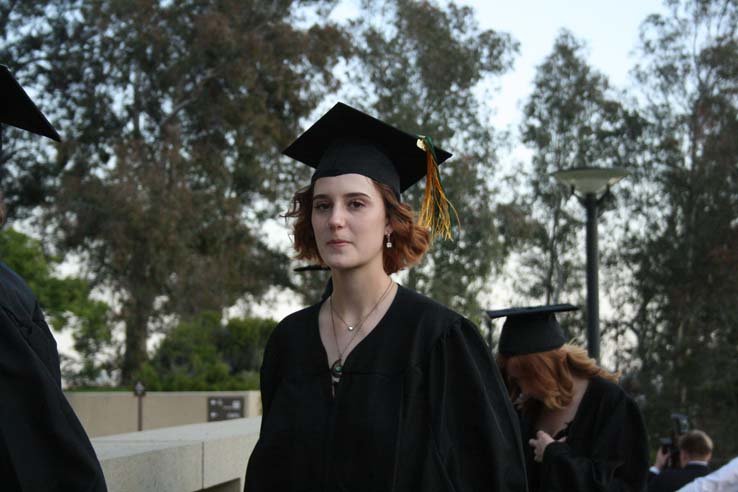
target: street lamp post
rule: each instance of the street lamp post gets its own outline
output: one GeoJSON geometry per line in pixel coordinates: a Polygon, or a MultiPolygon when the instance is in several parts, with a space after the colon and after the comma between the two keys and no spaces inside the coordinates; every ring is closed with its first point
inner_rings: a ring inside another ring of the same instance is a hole
{"type": "Polygon", "coordinates": [[[611,187],[627,175],[627,171],[621,168],[575,168],[556,172],[552,175],[560,182],[571,188],[572,192],[586,208],[586,261],[587,283],[587,347],[589,356],[593,358],[599,362],[600,352],[599,309],[598,276],[598,237],[597,224],[598,208],[611,187]]]}

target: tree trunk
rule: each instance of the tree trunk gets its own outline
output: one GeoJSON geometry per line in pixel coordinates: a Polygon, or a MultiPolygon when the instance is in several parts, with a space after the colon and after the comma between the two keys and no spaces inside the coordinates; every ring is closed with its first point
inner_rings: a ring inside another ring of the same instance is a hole
{"type": "Polygon", "coordinates": [[[134,298],[129,303],[127,307],[125,350],[122,367],[121,382],[122,385],[129,385],[134,383],[133,379],[142,366],[148,359],[147,351],[148,325],[152,303],[134,298]]]}

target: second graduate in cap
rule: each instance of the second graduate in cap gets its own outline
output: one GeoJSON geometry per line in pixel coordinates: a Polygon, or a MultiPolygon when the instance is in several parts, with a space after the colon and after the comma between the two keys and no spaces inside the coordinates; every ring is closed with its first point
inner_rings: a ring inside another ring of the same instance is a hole
{"type": "Polygon", "coordinates": [[[578,309],[571,304],[488,311],[491,318],[505,317],[498,350],[498,362],[520,414],[523,443],[525,448],[530,492],[570,492],[641,491],[645,485],[647,474],[647,437],[640,411],[635,403],[619,386],[615,375],[599,367],[582,348],[568,343],[554,314],[578,309]]]}
{"type": "Polygon", "coordinates": [[[525,491],[525,476],[517,419],[498,372],[474,324],[452,310],[393,282],[390,275],[419,261],[429,246],[432,232],[448,236],[453,213],[440,184],[437,166],[450,156],[427,138],[408,134],[339,102],[284,152],[289,156],[316,169],[309,186],[296,194],[289,216],[294,217],[294,245],[300,259],[320,262],[331,269],[333,293],[321,302],[290,315],[279,324],[267,344],[261,375],[263,414],[260,438],[250,458],[246,478],[246,491],[525,491]],[[417,222],[410,207],[401,201],[401,193],[426,175],[426,197],[417,222]]]}

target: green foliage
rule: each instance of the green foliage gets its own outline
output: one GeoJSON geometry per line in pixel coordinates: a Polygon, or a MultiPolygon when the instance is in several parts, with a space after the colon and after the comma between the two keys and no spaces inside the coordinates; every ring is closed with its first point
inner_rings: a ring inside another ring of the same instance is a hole
{"type": "Polygon", "coordinates": [[[301,297],[305,303],[309,305],[314,303],[321,299],[322,294],[325,290],[330,278],[330,272],[326,270],[309,270],[301,272],[295,272],[294,276],[295,280],[293,288],[301,297]]]}
{"type": "Polygon", "coordinates": [[[88,383],[95,380],[108,361],[98,357],[103,350],[109,348],[113,342],[111,330],[109,307],[106,303],[90,297],[92,285],[84,279],[71,277],[59,278],[54,273],[61,259],[46,255],[41,242],[10,228],[0,231],[0,258],[21,276],[27,283],[36,296],[50,326],[57,331],[71,328],[74,342],[74,347],[81,356],[82,368],[74,375],[65,374],[69,383],[73,385],[88,383]]]}
{"type": "Polygon", "coordinates": [[[165,336],[149,362],[145,363],[136,378],[142,380],[149,391],[249,390],[259,390],[259,371],[265,345],[276,324],[274,320],[254,318],[233,319],[223,326],[220,315],[214,312],[203,312],[190,321],[181,323],[165,336]]]}
{"type": "Polygon", "coordinates": [[[215,342],[219,352],[230,368],[235,371],[258,371],[262,365],[263,352],[269,337],[277,323],[271,319],[249,318],[235,318],[228,321],[226,325],[217,332],[215,342]]]}

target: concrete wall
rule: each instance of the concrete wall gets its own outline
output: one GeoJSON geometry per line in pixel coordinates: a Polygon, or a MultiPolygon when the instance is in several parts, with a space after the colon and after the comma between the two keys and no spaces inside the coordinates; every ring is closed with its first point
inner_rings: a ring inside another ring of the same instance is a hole
{"type": "Polygon", "coordinates": [[[106,480],[109,492],[192,492],[197,491],[220,492],[241,492],[248,459],[258,439],[261,417],[225,421],[174,427],[95,438],[91,440],[101,464],[106,480]]]}
{"type": "MultiPolygon", "coordinates": [[[[146,430],[197,423],[207,422],[208,397],[216,396],[240,396],[244,398],[244,417],[252,417],[261,415],[261,406],[260,393],[256,391],[213,391],[211,392],[148,392],[142,399],[142,429],[146,430]]],[[[65,392],[66,396],[89,436],[94,437],[133,432],[138,431],[138,399],[132,393],[124,392],[65,392]]]]}

